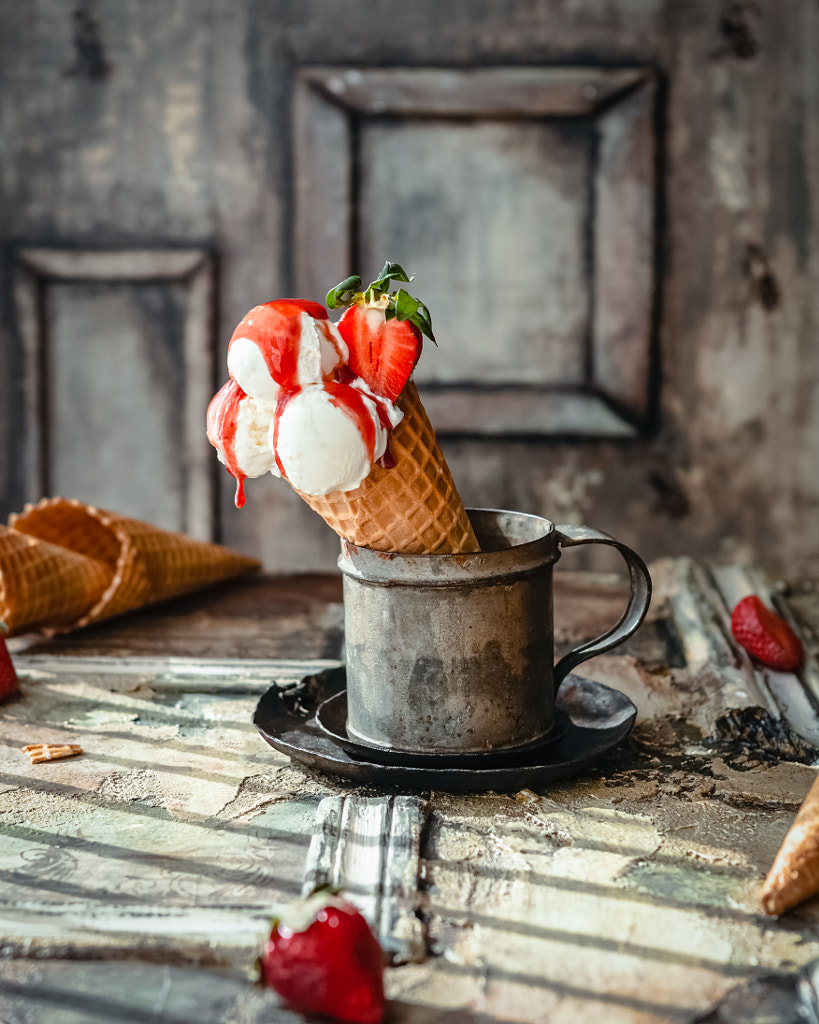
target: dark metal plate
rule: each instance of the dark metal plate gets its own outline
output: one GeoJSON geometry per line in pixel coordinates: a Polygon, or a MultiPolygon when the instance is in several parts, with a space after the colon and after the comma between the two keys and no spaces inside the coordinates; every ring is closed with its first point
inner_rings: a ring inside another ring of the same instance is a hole
{"type": "Polygon", "coordinates": [[[556,705],[568,716],[568,728],[556,742],[547,742],[541,751],[527,751],[512,763],[483,768],[385,765],[351,756],[321,729],[316,719],[316,710],[321,703],[345,689],[346,677],[344,667],[304,678],[298,683],[282,687],[274,684],[259,700],[252,721],[267,743],[305,766],[360,784],[415,790],[441,789],[454,792],[507,791],[539,785],[575,774],[594,764],[627,736],[636,720],[636,708],[627,696],[614,689],[576,675],[569,675],[560,688],[556,705]]]}
{"type": "Polygon", "coordinates": [[[484,768],[512,764],[521,764],[542,758],[545,747],[561,738],[569,728],[570,720],[564,711],[557,709],[553,725],[547,735],[513,748],[462,753],[411,752],[394,750],[369,744],[348,736],[346,728],[347,714],[347,691],[343,690],[320,703],[316,711],[316,720],[320,728],[340,747],[355,758],[385,765],[440,768],[446,767],[484,768]]]}

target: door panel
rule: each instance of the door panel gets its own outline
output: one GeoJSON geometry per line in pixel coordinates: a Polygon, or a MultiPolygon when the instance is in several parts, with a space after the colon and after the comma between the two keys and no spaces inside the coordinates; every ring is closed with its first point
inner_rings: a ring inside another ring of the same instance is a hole
{"type": "Polygon", "coordinates": [[[736,0],[470,3],[432,0],[397,7],[391,0],[179,0],[169,7],[104,0],[0,0],[0,498],[4,515],[47,490],[87,490],[92,499],[206,536],[211,533],[281,569],[333,567],[338,539],[285,485],[271,478],[249,482],[246,508],[234,509],[232,482],[204,441],[204,406],[225,375],[225,349],[234,325],[253,304],[292,293],[318,298],[351,270],[371,275],[387,257],[405,263],[433,314],[441,350],[429,345],[417,370],[422,394],[467,504],[517,508],[608,530],[644,553],[754,560],[776,569],[819,572],[819,356],[816,301],[819,242],[819,80],[814,72],[819,13],[814,0],[765,5],[736,0]],[[100,469],[83,455],[100,434],[100,469]]]}
{"type": "Polygon", "coordinates": [[[206,539],[213,533],[214,488],[210,450],[201,430],[213,379],[212,268],[207,251],[109,251],[25,249],[17,253],[17,310],[25,348],[27,466],[26,485],[28,500],[35,501],[44,494],[74,497],[206,539]]]}
{"type": "Polygon", "coordinates": [[[513,68],[471,69],[310,67],[296,71],[296,155],[298,171],[310,167],[310,187],[296,193],[298,287],[305,293],[322,294],[333,261],[348,271],[374,275],[388,257],[416,275],[442,345],[421,360],[415,374],[434,423],[441,434],[633,436],[645,422],[650,407],[655,283],[655,217],[657,212],[655,74],[647,68],[513,68]]]}
{"type": "Polygon", "coordinates": [[[586,255],[586,207],[581,191],[592,158],[594,138],[586,125],[557,126],[542,122],[436,122],[420,125],[373,124],[362,129],[360,146],[359,257],[362,266],[376,268],[384,253],[413,271],[436,313],[434,322],[441,349],[420,362],[415,376],[420,383],[450,384],[470,379],[489,384],[520,383],[549,385],[582,380],[585,369],[584,339],[588,336],[591,308],[586,255]]]}

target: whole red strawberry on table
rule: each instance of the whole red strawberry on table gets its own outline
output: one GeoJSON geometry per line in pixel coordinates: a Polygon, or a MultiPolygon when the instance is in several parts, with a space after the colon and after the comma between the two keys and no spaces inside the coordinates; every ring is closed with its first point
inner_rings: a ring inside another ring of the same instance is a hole
{"type": "Polygon", "coordinates": [[[321,1014],[353,1024],[381,1024],[385,1008],[382,950],[365,919],[353,904],[341,898],[332,890],[325,888],[283,910],[273,919],[271,931],[258,962],[261,982],[272,988],[294,1009],[302,1013],[321,1014]]]}
{"type": "Polygon", "coordinates": [[[7,630],[5,623],[0,622],[0,701],[18,691],[19,681],[5,641],[5,634],[7,630]]]}
{"type": "Polygon", "coordinates": [[[792,671],[801,665],[804,655],[803,648],[800,640],[787,621],[766,606],[758,596],[751,595],[738,602],[731,615],[731,629],[736,640],[755,658],[769,667],[782,671],[792,671]]]}

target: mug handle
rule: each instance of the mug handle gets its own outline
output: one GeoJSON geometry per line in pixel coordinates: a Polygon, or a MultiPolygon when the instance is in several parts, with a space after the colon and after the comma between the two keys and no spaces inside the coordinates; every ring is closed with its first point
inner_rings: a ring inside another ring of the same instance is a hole
{"type": "Polygon", "coordinates": [[[627,606],[619,621],[609,630],[600,636],[583,644],[567,653],[554,667],[554,680],[555,692],[568,673],[580,663],[612,648],[633,635],[643,620],[649,608],[652,590],[651,578],[644,562],[632,549],[604,533],[585,526],[561,525],[556,527],[557,543],[562,548],[593,543],[600,543],[612,546],[622,555],[629,569],[630,583],[630,594],[627,606]]]}

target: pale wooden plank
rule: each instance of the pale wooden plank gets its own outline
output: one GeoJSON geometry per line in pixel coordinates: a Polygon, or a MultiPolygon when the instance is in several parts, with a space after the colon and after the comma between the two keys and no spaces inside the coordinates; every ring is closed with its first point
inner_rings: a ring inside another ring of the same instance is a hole
{"type": "Polygon", "coordinates": [[[304,1020],[303,1016],[287,1009],[272,990],[251,984],[245,972],[224,973],[205,962],[200,967],[165,963],[17,960],[0,963],[0,1020],[15,1024],[183,1024],[200,1021],[216,1024],[260,1024],[264,1021],[280,1024],[296,1024],[304,1020]]]}
{"type": "Polygon", "coordinates": [[[23,448],[24,493],[26,501],[35,502],[44,494],[46,457],[44,449],[45,425],[44,420],[45,412],[42,389],[41,314],[39,306],[39,283],[31,268],[18,262],[14,270],[13,286],[18,328],[22,345],[23,378],[22,383],[23,398],[22,411],[24,427],[17,437],[23,448]]]}
{"type": "Polygon", "coordinates": [[[352,149],[351,130],[347,114],[321,96],[299,74],[295,87],[293,105],[293,148],[295,204],[294,213],[294,287],[297,294],[322,302],[328,289],[350,274],[350,238],[352,219],[352,149]]]}
{"type": "Polygon", "coordinates": [[[424,926],[415,914],[420,904],[419,883],[419,864],[421,837],[429,810],[427,802],[411,796],[369,797],[348,795],[324,797],[319,806],[306,863],[302,891],[306,896],[318,885],[331,885],[356,905],[369,922],[383,949],[393,963],[420,962],[426,956],[424,926]]]}
{"type": "Polygon", "coordinates": [[[598,395],[580,390],[570,391],[550,391],[545,389],[499,388],[460,388],[452,386],[438,389],[422,388],[422,399],[432,422],[439,433],[472,434],[491,437],[511,434],[625,438],[636,436],[636,428],[614,411],[598,395]]]}
{"type": "Polygon", "coordinates": [[[342,663],[335,659],[241,659],[111,656],[98,656],[31,654],[20,651],[17,645],[25,642],[24,638],[13,638],[8,642],[18,674],[30,678],[78,679],[107,677],[140,679],[160,690],[208,693],[239,688],[247,692],[262,693],[275,681],[285,682],[298,680],[306,676],[339,667],[342,663]]]}
{"type": "Polygon", "coordinates": [[[653,303],[656,276],[654,243],[655,195],[655,151],[657,143],[654,122],[656,82],[648,77],[641,86],[599,117],[599,159],[594,179],[595,211],[594,229],[595,289],[592,365],[593,378],[599,387],[638,416],[645,416],[648,409],[653,303]]]}
{"type": "Polygon", "coordinates": [[[182,249],[127,249],[93,250],[42,247],[19,249],[19,257],[35,272],[46,279],[65,280],[128,281],[147,281],[186,278],[199,270],[207,253],[200,248],[182,249]]]}
{"type": "Polygon", "coordinates": [[[730,636],[729,618],[724,600],[708,575],[705,567],[688,558],[680,558],[674,563],[675,590],[669,597],[673,615],[689,668],[694,672],[712,670],[718,674],[726,708],[762,707],[777,719],[781,717],[780,709],[761,678],[757,677],[748,661],[738,657],[730,636]]]}
{"type": "Polygon", "coordinates": [[[515,117],[584,116],[641,80],[646,72],[637,68],[541,67],[466,68],[462,69],[412,68],[313,67],[301,71],[301,78],[337,102],[369,115],[393,114],[419,116],[510,116],[515,117]]]}
{"type": "MultiPolygon", "coordinates": [[[[793,672],[777,671],[753,660],[739,644],[734,644],[737,657],[747,663],[757,676],[764,678],[764,685],[772,694],[787,721],[796,732],[815,746],[819,746],[819,719],[815,697],[815,693],[809,683],[807,674],[800,670],[799,674],[793,672]]],[[[768,606],[776,606],[772,593],[760,572],[740,566],[714,566],[712,572],[729,611],[743,598],[756,593],[768,606]]]]}
{"type": "Polygon", "coordinates": [[[184,464],[183,521],[182,531],[195,538],[205,540],[214,540],[215,467],[212,448],[203,429],[213,386],[214,344],[214,268],[212,259],[203,259],[190,279],[187,315],[185,321],[183,345],[185,369],[185,384],[183,396],[184,464]]]}

